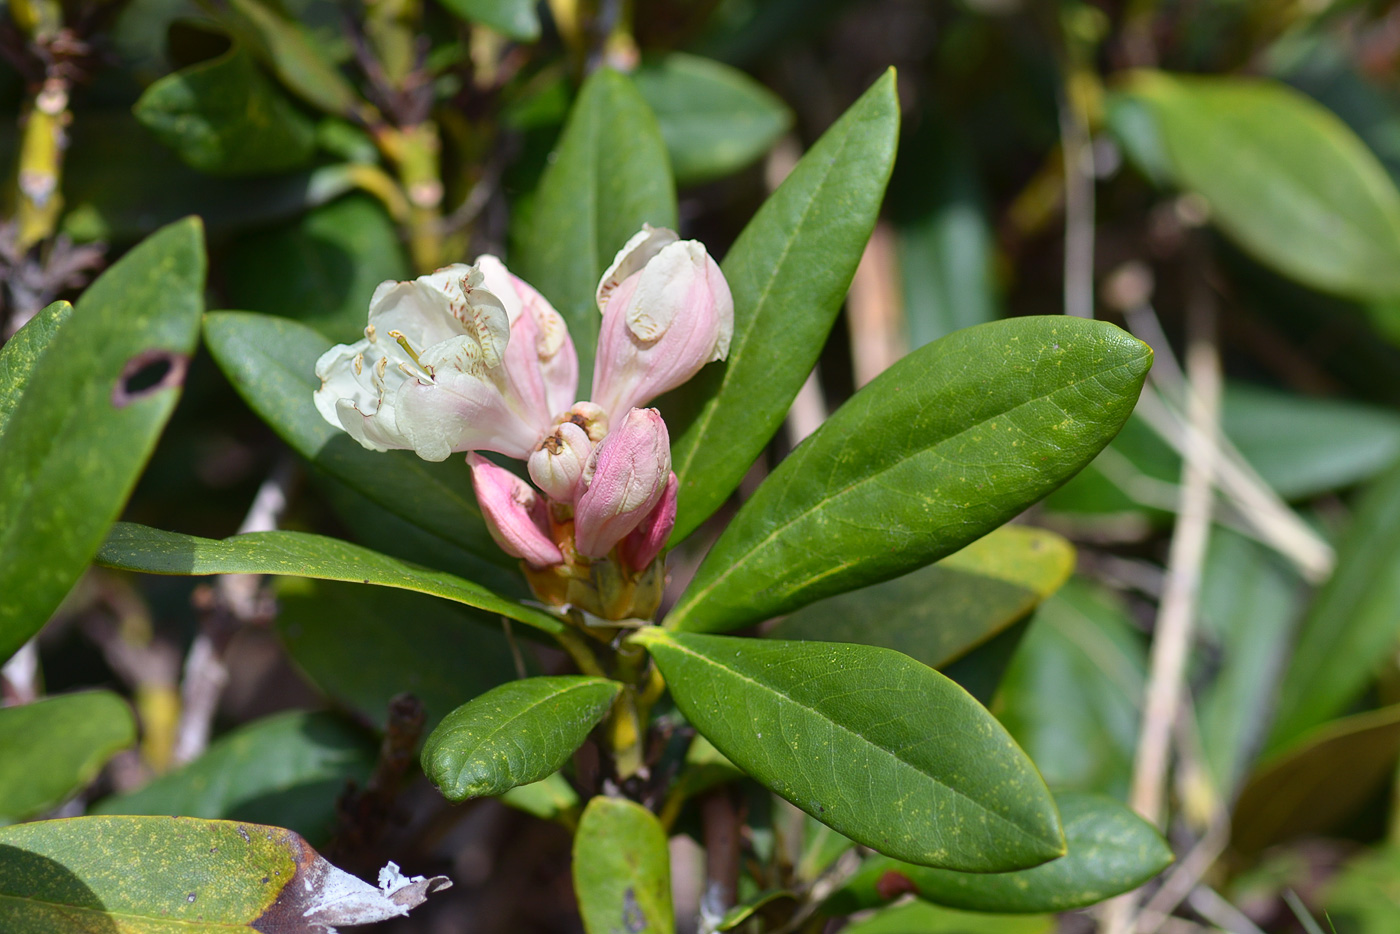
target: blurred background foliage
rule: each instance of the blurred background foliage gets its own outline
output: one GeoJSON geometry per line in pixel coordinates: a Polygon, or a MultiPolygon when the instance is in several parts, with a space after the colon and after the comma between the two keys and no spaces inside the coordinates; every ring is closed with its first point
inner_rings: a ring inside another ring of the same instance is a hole
{"type": "MultiPolygon", "coordinates": [[[[1391,932],[1400,924],[1400,266],[1400,5],[1376,0],[375,0],[9,0],[0,16],[3,192],[0,269],[5,337],[158,227],[192,212],[204,218],[210,247],[207,307],[283,315],[334,341],[356,338],[374,285],[554,235],[536,198],[583,75],[615,67],[645,104],[627,119],[657,122],[679,187],[678,225],[719,255],[803,150],[889,65],[897,66],[904,130],[885,210],[820,365],[753,475],[759,478],[836,405],[904,353],[959,328],[1009,315],[1086,313],[1125,325],[1158,352],[1152,381],[1136,416],[1097,461],[1025,518],[1073,543],[1059,564],[952,567],[886,584],[900,649],[945,669],[990,704],[1058,792],[1097,792],[1133,801],[1140,733],[1168,603],[1192,620],[1182,713],[1168,724],[1177,754],[1162,821],[1179,859],[1145,901],[1163,930],[1391,932]],[[976,613],[947,602],[957,587],[974,587],[976,613]]],[[[390,855],[418,871],[444,867],[458,887],[389,931],[573,930],[566,833],[521,815],[568,812],[570,788],[529,786],[496,803],[451,809],[419,778],[386,805],[370,776],[396,693],[416,693],[428,724],[529,663],[499,630],[458,625],[471,611],[410,594],[324,582],[280,581],[272,591],[90,571],[37,643],[37,665],[6,667],[7,697],[104,686],[133,700],[141,735],[66,812],[231,815],[295,828],[355,869],[390,855]],[[218,656],[228,683],[204,715],[213,743],[181,747],[191,709],[188,651],[201,638],[218,656]],[[348,779],[371,791],[336,801],[348,779]]],[[[472,558],[408,525],[331,468],[299,462],[202,354],[125,516],[158,527],[221,538],[239,529],[261,489],[290,494],[279,524],[358,539],[390,553],[470,574],[472,558]]],[[[921,902],[885,909],[851,927],[875,932],[1090,930],[1091,917],[975,919],[921,902]]],[[[764,794],[747,791],[753,895],[793,821],[764,794]]],[[[813,606],[779,624],[777,635],[835,638],[868,597],[813,606]]],[[[85,750],[115,751],[133,743],[129,717],[99,702],[83,715],[85,750]]],[[[622,161],[635,141],[627,122],[594,119],[589,158],[622,161]]],[[[60,786],[29,801],[0,801],[0,820],[28,817],[59,804],[73,789],[60,786]]],[[[841,851],[799,820],[799,856],[820,868],[841,851]]],[[[697,760],[686,781],[723,782],[734,775],[697,760]]],[[[678,588],[699,556],[686,551],[673,564],[678,588]]],[[[63,766],[90,781],[102,761],[63,766]]]]}

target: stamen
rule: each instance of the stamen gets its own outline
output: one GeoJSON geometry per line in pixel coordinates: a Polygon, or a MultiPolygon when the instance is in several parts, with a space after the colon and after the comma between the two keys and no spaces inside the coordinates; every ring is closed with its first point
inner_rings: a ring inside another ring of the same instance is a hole
{"type": "Polygon", "coordinates": [[[362,374],[363,357],[364,357],[363,353],[358,353],[353,360],[354,371],[357,377],[362,374]]]}
{"type": "Polygon", "coordinates": [[[412,359],[414,363],[422,367],[419,355],[411,346],[405,336],[399,330],[391,330],[387,334],[396,341],[412,359]]]}
{"type": "Polygon", "coordinates": [[[364,333],[366,338],[372,343],[377,341],[376,327],[371,324],[366,326],[364,333]]]}

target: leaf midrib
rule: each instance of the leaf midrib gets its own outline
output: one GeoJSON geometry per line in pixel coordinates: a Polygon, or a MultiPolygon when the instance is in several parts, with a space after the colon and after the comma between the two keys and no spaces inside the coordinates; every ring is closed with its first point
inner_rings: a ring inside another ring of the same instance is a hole
{"type": "MultiPolygon", "coordinates": [[[[781,701],[786,701],[794,707],[807,712],[873,748],[885,753],[888,757],[910,769],[949,794],[967,802],[978,811],[1009,827],[1022,836],[1040,843],[1048,842],[1003,816],[994,812],[962,791],[947,784],[885,747],[815,709],[804,705],[773,687],[698,653],[669,637],[654,640],[678,650],[774,696],[781,701]]],[[[1063,841],[1051,841],[1056,845],[1063,846],[1063,841]]]]}
{"type": "MultiPolygon", "coordinates": [[[[690,591],[682,613],[671,622],[674,627],[691,614],[692,609],[755,554],[792,526],[807,519],[811,514],[831,503],[874,481],[907,462],[979,428],[992,419],[1007,417],[1018,410],[1090,381],[1096,381],[1116,370],[1124,369],[1141,359],[1141,355],[1132,361],[1126,361],[1071,382],[1062,384],[1051,391],[1019,402],[1007,408],[988,415],[958,432],[944,437],[897,460],[879,471],[863,475],[842,488],[831,493],[776,527],[736,558],[708,586],[690,591]]],[[[825,568],[821,573],[794,584],[785,591],[790,593],[832,572],[825,568]]]]}

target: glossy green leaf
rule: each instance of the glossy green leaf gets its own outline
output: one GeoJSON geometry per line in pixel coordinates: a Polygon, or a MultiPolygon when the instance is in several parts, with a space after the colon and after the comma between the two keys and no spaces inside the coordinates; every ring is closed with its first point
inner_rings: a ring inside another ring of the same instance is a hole
{"type": "Polygon", "coordinates": [[[1150,348],[1105,322],[1057,316],[998,321],[958,331],[903,358],[854,395],[764,481],[710,551],[692,583],[669,616],[667,626],[696,632],[730,629],[791,610],[821,598],[898,576],[956,551],[1017,515],[1081,469],[1112,439],[1132,411],[1151,362],[1150,348]]]}
{"type": "Polygon", "coordinates": [[[470,490],[470,474],[462,460],[455,458],[441,464],[427,463],[408,451],[374,452],[364,449],[343,431],[327,423],[316,410],[311,396],[319,385],[314,369],[317,358],[332,346],[330,341],[304,325],[274,316],[224,311],[205,316],[205,340],[216,361],[247,403],[295,450],[323,472],[384,509],[482,559],[479,579],[490,580],[492,566],[511,566],[515,563],[492,542],[470,490]]]}
{"type": "Polygon", "coordinates": [[[543,780],[566,763],[596,725],[607,715],[622,685],[604,678],[584,676],[531,677],[498,686],[451,712],[428,738],[421,756],[424,771],[448,800],[460,801],[476,797],[501,794],[510,788],[543,780]]]}
{"type": "Polygon", "coordinates": [[[562,632],[563,624],[554,616],[508,600],[479,585],[446,573],[406,563],[338,539],[303,532],[279,531],[247,533],[219,541],[122,522],[117,523],[96,556],[97,563],[126,570],[168,575],[270,574],[369,584],[429,594],[522,622],[547,632],[562,632]]]}
{"type": "Polygon", "coordinates": [[[774,792],[846,836],[886,854],[915,863],[974,871],[1004,871],[1035,866],[1065,852],[1055,806],[1036,769],[997,722],[959,687],[926,666],[889,649],[848,644],[772,641],[677,633],[647,627],[632,637],[652,653],[681,712],[729,759],[774,792]]]}
{"type": "Polygon", "coordinates": [[[592,799],[583,813],[574,842],[573,853],[574,886],[585,931],[589,934],[673,934],[675,925],[671,896],[670,864],[666,833],[651,812],[630,800],[598,796],[592,799]]]}
{"type": "Polygon", "coordinates": [[[675,191],[664,143],[656,119],[630,79],[605,67],[593,73],[584,84],[529,210],[516,229],[511,264],[514,271],[537,288],[564,317],[578,354],[580,394],[587,395],[600,319],[595,295],[599,280],[620,248],[646,223],[673,228],[678,224],[675,191]]]}
{"type": "Polygon", "coordinates": [[[517,675],[514,660],[499,618],[419,593],[304,578],[281,578],[277,583],[278,615],[275,625],[289,656],[324,693],[355,710],[368,722],[384,724],[392,697],[404,692],[412,693],[423,704],[428,730],[463,702],[517,675]]]}
{"type": "Polygon", "coordinates": [[[908,891],[938,905],[973,911],[1017,913],[1059,912],[1090,905],[1141,886],[1172,862],[1172,851],[1153,827],[1123,805],[1097,794],[1064,793],[1055,795],[1068,845],[1067,855],[1031,869],[1006,873],[963,873],[912,865],[881,857],[871,858],[822,908],[830,914],[845,914],[884,903],[908,891]]]}
{"type": "Polygon", "coordinates": [[[900,117],[893,73],[891,69],[824,134],[746,226],[720,266],[733,293],[735,324],[727,362],[706,367],[692,382],[667,398],[662,407],[671,432],[673,468],[680,482],[677,524],[671,541],[681,541],[724,502],[784,419],[792,401],[814,365],[842,303],[877,216],[894,159],[900,117]]]}
{"type": "Polygon", "coordinates": [[[999,318],[999,299],[995,282],[995,235],[978,175],[976,159],[967,129],[925,113],[922,123],[903,141],[890,184],[889,206],[894,224],[904,317],[910,348],[918,348],[953,331],[999,318]]]}
{"type": "Polygon", "coordinates": [[[1146,673],[1146,650],[1141,637],[1122,606],[1109,594],[1075,578],[1040,608],[1006,673],[992,709],[1050,783],[1058,789],[1126,795],[1135,752],[1146,673]]]}
{"type": "Polygon", "coordinates": [[[0,348],[0,439],[3,437],[8,420],[20,403],[25,385],[38,361],[72,313],[72,305],[65,301],[57,301],[42,309],[0,348]]]}
{"type": "Polygon", "coordinates": [[[1023,618],[1064,583],[1074,568],[1075,548],[1055,533],[1029,527],[1006,525],[937,563],[891,581],[843,594],[805,607],[765,633],[770,638],[862,643],[894,649],[937,669],[945,666],[1023,618]]]}
{"type": "Polygon", "coordinates": [[[1337,116],[1305,96],[1277,82],[1237,77],[1192,77],[1140,71],[1128,84],[1125,93],[1146,104],[1153,115],[1171,176],[1179,186],[1202,194],[1209,204],[1213,221],[1249,252],[1284,275],[1315,288],[1365,300],[1400,295],[1400,195],[1381,163],[1337,116]]]}
{"type": "Polygon", "coordinates": [[[1393,778],[1400,753],[1400,704],[1340,719],[1308,732],[1260,765],[1239,795],[1232,817],[1231,847],[1250,855],[1272,844],[1299,837],[1319,834],[1334,829],[1363,810],[1377,791],[1393,778]]]}
{"type": "Polygon", "coordinates": [[[480,23],[498,31],[512,39],[531,43],[540,37],[540,23],[537,13],[535,0],[443,0],[443,5],[454,14],[471,22],[480,23]]]}
{"type": "Polygon", "coordinates": [[[236,45],[222,56],[170,74],[148,87],[132,109],[137,119],[193,168],[214,174],[229,175],[271,174],[298,168],[309,162],[315,148],[315,129],[310,119],[290,104],[279,89],[260,72],[251,55],[236,45]]]}
{"type": "Polygon", "coordinates": [[[199,221],[190,219],[166,228],[125,255],[84,292],[73,314],[83,327],[59,328],[30,370],[18,400],[7,403],[10,414],[4,425],[4,456],[0,458],[0,594],[0,660],[8,659],[48,618],[78,578],[124,504],[179,397],[187,362],[197,342],[206,264],[199,221]]]}
{"type": "Polygon", "coordinates": [[[926,902],[916,900],[911,902],[882,909],[869,917],[853,923],[842,929],[847,934],[1051,934],[1057,929],[1054,917],[975,913],[937,906],[926,902]]]}
{"type": "Polygon", "coordinates": [[[1400,506],[1400,465],[1369,487],[1355,505],[1352,523],[1339,547],[1336,570],[1320,591],[1301,624],[1294,652],[1283,679],[1267,749],[1275,753],[1308,730],[1340,714],[1359,697],[1393,651],[1400,632],[1400,506]]]}
{"type": "Polygon", "coordinates": [[[1201,751],[1219,792],[1227,799],[1232,799],[1256,754],[1262,748],[1302,601],[1302,581],[1284,559],[1264,546],[1216,526],[1212,534],[1204,566],[1200,597],[1199,628],[1205,656],[1191,682],[1197,686],[1195,705],[1201,751]]]}
{"type": "Polygon", "coordinates": [[[236,239],[226,260],[228,300],[233,307],[296,318],[335,341],[354,342],[362,337],[370,297],[378,284],[387,279],[402,280],[410,277],[410,267],[396,228],[381,204],[364,194],[354,194],[315,209],[289,224],[236,239]]]}
{"type": "Polygon", "coordinates": [[[233,931],[321,934],[335,925],[364,924],[400,915],[449,882],[440,876],[398,889],[392,902],[378,889],[332,866],[295,833],[279,828],[239,822],[144,816],[101,816],[29,823],[0,828],[0,929],[9,934],[226,934],[233,931]]]}
{"type": "Polygon", "coordinates": [[[51,697],[21,706],[0,708],[0,802],[0,821],[26,818],[56,806],[92,781],[111,756],[136,742],[136,724],[128,705],[118,696],[108,692],[88,692],[51,697]]]}
{"type": "Polygon", "coordinates": [[[112,815],[172,815],[203,818],[224,818],[283,826],[310,838],[324,840],[334,831],[338,800],[351,780],[363,788],[376,762],[378,745],[369,734],[330,714],[294,710],[249,723],[215,740],[198,758],[177,770],[161,776],[134,792],[104,798],[89,813],[112,815]]]}
{"type": "Polygon", "coordinates": [[[656,115],[678,185],[692,185],[730,175],[759,159],[791,125],[792,115],[782,101],[745,73],[716,61],[682,53],[672,53],[644,64],[633,75],[638,90],[656,115]]]}
{"type": "Polygon", "coordinates": [[[222,21],[266,63],[288,89],[311,105],[327,112],[347,117],[355,116],[362,103],[352,85],[325,57],[315,42],[310,39],[299,23],[285,18],[257,0],[230,0],[222,21]]]}

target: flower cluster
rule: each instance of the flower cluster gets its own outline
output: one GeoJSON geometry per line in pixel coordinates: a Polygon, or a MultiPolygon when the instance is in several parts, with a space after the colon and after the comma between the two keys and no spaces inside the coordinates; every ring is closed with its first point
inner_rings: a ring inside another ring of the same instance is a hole
{"type": "Polygon", "coordinates": [[[650,614],[659,598],[661,577],[659,559],[675,520],[677,480],[672,472],[668,431],[658,411],[644,405],[693,377],[704,364],[726,357],[733,328],[733,304],[724,276],[702,245],[666,229],[645,227],[624,246],[598,284],[597,302],[602,318],[590,401],[577,401],[578,358],[564,321],[543,296],[490,255],[405,282],[385,282],[374,291],[363,341],[330,349],[317,361],[315,403],[322,416],[371,450],[410,449],[426,460],[443,461],[454,452],[468,452],[474,487],[491,535],[504,551],[522,560],[538,597],[553,604],[573,604],[608,619],[650,614]],[[525,461],[534,486],[483,456],[482,450],[525,461]]]}

